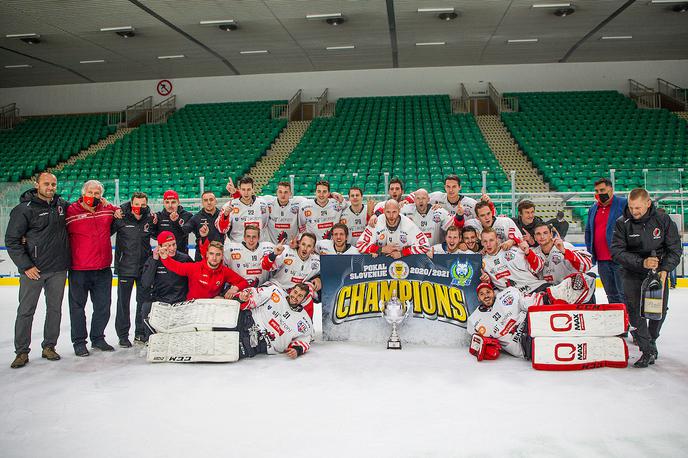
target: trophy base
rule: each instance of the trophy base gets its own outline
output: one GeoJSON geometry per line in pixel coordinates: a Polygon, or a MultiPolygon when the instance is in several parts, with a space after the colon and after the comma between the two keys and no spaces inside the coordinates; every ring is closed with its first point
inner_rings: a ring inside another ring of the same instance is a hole
{"type": "Polygon", "coordinates": [[[387,345],[387,349],[401,350],[402,348],[401,342],[399,341],[388,341],[387,345]]]}

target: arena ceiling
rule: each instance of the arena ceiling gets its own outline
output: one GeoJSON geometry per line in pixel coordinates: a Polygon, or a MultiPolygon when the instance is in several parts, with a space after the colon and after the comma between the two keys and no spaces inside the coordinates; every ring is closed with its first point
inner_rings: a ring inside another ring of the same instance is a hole
{"type": "Polygon", "coordinates": [[[688,59],[688,12],[674,12],[687,2],[636,0],[581,0],[570,2],[575,13],[556,16],[555,11],[567,8],[562,1],[508,0],[369,0],[225,0],[2,0],[0,7],[0,87],[8,87],[167,78],[312,71],[470,65],[682,59],[688,59]],[[307,15],[336,15],[345,19],[340,25],[328,25],[325,18],[307,19],[307,15]],[[101,28],[131,27],[135,36],[123,37],[127,30],[101,32],[101,28]],[[457,17],[451,21],[439,18],[442,11],[422,11],[426,9],[443,9],[451,16],[452,8],[457,17]],[[225,21],[204,25],[201,21],[225,21]]]}

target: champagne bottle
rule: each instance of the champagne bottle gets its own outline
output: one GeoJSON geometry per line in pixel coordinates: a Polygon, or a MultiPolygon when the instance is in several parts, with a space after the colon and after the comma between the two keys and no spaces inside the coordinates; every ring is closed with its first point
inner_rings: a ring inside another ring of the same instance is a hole
{"type": "MultiPolygon", "coordinates": [[[[640,308],[642,317],[651,320],[661,320],[663,316],[664,292],[664,284],[656,269],[651,269],[641,285],[640,308]]],[[[656,258],[656,251],[652,250],[651,256],[656,258]]]]}

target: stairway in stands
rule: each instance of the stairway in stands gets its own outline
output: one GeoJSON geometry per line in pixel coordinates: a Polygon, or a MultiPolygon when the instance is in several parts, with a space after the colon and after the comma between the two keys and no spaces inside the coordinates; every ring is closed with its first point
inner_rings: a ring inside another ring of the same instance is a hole
{"type": "Polygon", "coordinates": [[[685,111],[681,112],[674,112],[674,114],[680,118],[684,119],[684,120],[688,121],[688,111],[685,111]]]}
{"type": "Polygon", "coordinates": [[[262,157],[251,169],[248,173],[254,180],[254,186],[258,194],[263,187],[280,167],[298,144],[312,121],[290,121],[285,129],[283,129],[265,156],[262,157]]]}
{"type": "Polygon", "coordinates": [[[134,130],[135,128],[127,128],[120,128],[114,133],[99,141],[99,142],[92,145],[88,148],[81,151],[77,154],[71,157],[66,161],[59,163],[54,167],[48,168],[46,172],[54,173],[56,171],[62,170],[65,166],[73,164],[78,161],[95,154],[110,145],[121,139],[134,130]]]}
{"type": "MultiPolygon", "coordinates": [[[[549,186],[520,149],[505,126],[497,115],[476,116],[476,121],[484,137],[504,171],[510,179],[510,170],[516,170],[516,192],[520,194],[537,193],[546,193],[550,191],[549,186]]],[[[563,209],[563,203],[561,199],[554,197],[544,201],[538,200],[536,204],[536,213],[545,220],[555,217],[558,210],[563,209]]]]}

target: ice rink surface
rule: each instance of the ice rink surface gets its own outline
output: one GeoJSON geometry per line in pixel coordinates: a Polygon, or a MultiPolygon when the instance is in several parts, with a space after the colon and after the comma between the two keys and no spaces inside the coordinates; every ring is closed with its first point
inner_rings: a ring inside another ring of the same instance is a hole
{"type": "MultiPolygon", "coordinates": [[[[42,299],[36,316],[29,365],[17,370],[8,368],[13,357],[13,331],[18,287],[0,287],[0,386],[0,457],[15,457],[286,457],[462,457],[466,456],[531,457],[688,456],[688,356],[685,337],[688,320],[688,290],[671,290],[669,315],[658,343],[660,360],[648,369],[600,369],[578,372],[537,372],[527,362],[504,355],[496,361],[477,362],[465,348],[407,346],[401,351],[387,351],[383,345],[318,342],[308,354],[294,361],[282,356],[262,356],[232,364],[150,364],[142,357],[142,347],[118,349],[113,353],[92,352],[90,358],[75,358],[71,347],[66,296],[63,309],[62,334],[57,349],[63,360],[54,363],[40,358],[44,307],[42,299]]],[[[113,289],[113,315],[107,333],[108,341],[115,345],[113,289]]],[[[638,356],[638,348],[630,344],[631,364],[638,356]]],[[[598,292],[598,301],[604,302],[603,293],[598,292]]]]}

